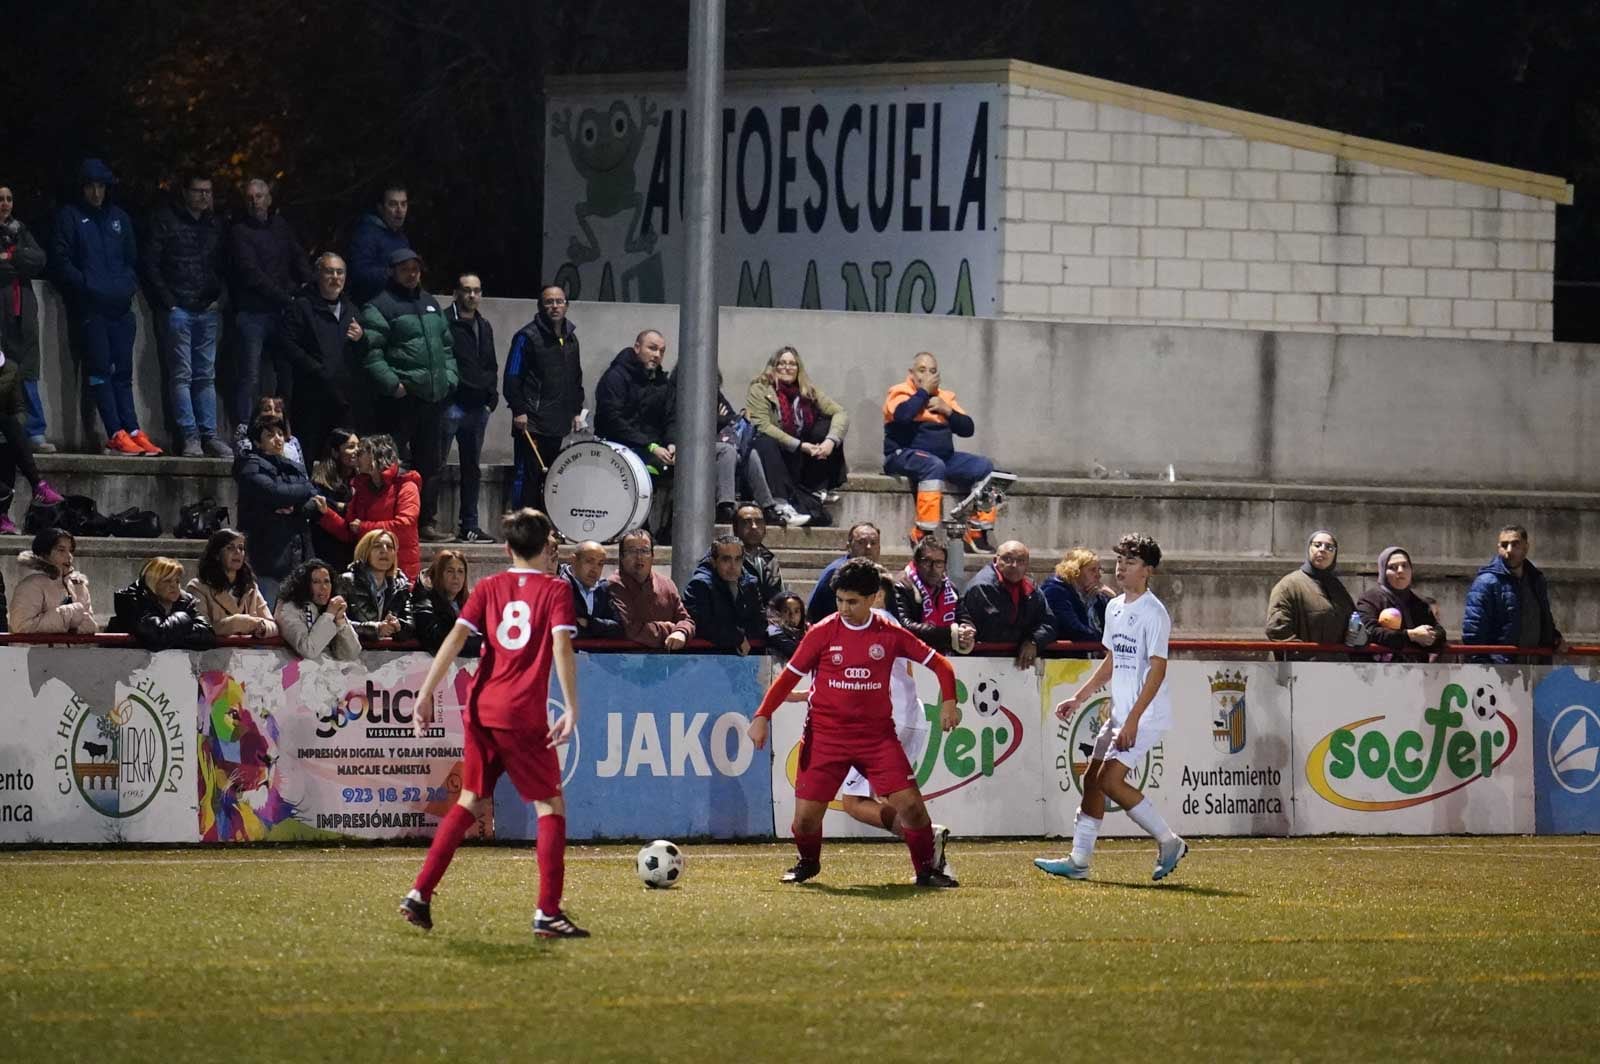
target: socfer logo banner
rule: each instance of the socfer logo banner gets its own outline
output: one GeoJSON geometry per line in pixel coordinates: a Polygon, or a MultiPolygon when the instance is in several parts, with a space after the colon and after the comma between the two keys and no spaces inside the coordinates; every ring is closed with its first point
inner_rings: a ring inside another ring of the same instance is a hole
{"type": "MultiPolygon", "coordinates": [[[[772,832],[769,753],[756,751],[744,732],[760,699],[762,658],[706,655],[579,655],[580,711],[577,740],[563,753],[563,786],[567,796],[567,836],[573,839],[635,837],[766,837],[772,832]]],[[[495,835],[504,838],[534,838],[537,814],[520,800],[509,780],[503,778],[495,791],[495,835]]],[[[550,712],[560,713],[560,685],[552,679],[550,712]]]]}
{"type": "Polygon", "coordinates": [[[1535,820],[1538,833],[1568,834],[1600,832],[1600,686],[1594,669],[1577,670],[1565,667],[1551,670],[1540,677],[1534,695],[1533,757],[1535,772],[1535,820]]]}
{"type": "MultiPolygon", "coordinates": [[[[1147,796],[1179,834],[1268,835],[1288,833],[1294,805],[1291,801],[1289,665],[1204,662],[1177,660],[1169,662],[1166,681],[1173,708],[1172,723],[1164,738],[1126,778],[1147,796]]],[[[1041,713],[1045,732],[1041,773],[1047,784],[1046,832],[1070,836],[1094,739],[1111,710],[1108,688],[1097,693],[1066,722],[1055,720],[1054,705],[1074,694],[1095,667],[1096,661],[1057,660],[1046,662],[1041,685],[1041,713]]],[[[1144,836],[1144,832],[1110,801],[1101,835],[1144,836]]]]}
{"type": "Polygon", "coordinates": [[[1530,832],[1533,828],[1532,694],[1529,670],[1468,666],[1391,666],[1328,663],[1295,665],[1293,729],[1298,769],[1294,833],[1464,833],[1530,832]]]}
{"type": "MultiPolygon", "coordinates": [[[[910,762],[933,819],[960,835],[1037,835],[1043,831],[1043,796],[1037,772],[1040,755],[1039,731],[1034,714],[1038,699],[1038,680],[1034,669],[1018,671],[1008,658],[951,658],[957,673],[957,704],[962,713],[961,723],[947,734],[938,728],[938,684],[930,670],[912,666],[927,731],[913,745],[910,762]]],[[[782,706],[773,718],[772,803],[779,834],[788,836],[794,809],[794,783],[806,713],[803,703],[782,706]]],[[[835,802],[824,819],[825,836],[889,837],[880,829],[856,822],[835,802]]]]}

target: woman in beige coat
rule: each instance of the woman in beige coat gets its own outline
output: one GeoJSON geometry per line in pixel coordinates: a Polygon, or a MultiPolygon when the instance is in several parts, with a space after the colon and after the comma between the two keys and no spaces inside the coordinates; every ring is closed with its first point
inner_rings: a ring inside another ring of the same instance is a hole
{"type": "Polygon", "coordinates": [[[189,581],[186,589],[198,602],[205,617],[219,636],[249,636],[259,638],[272,638],[278,634],[277,626],[247,560],[245,534],[225,527],[209,537],[199,562],[197,577],[189,581]]]}
{"type": "Polygon", "coordinates": [[[281,587],[274,616],[285,645],[300,658],[358,661],[362,650],[359,638],[351,624],[345,600],[334,594],[334,577],[326,563],[313,558],[298,565],[285,580],[281,587]]]}
{"type": "Polygon", "coordinates": [[[27,573],[11,595],[8,613],[10,631],[14,633],[51,633],[94,634],[97,630],[87,577],[73,569],[75,538],[61,529],[50,528],[35,536],[30,549],[18,554],[19,567],[27,573]]]}
{"type": "Polygon", "coordinates": [[[814,517],[823,514],[822,504],[838,499],[834,490],[845,483],[846,471],[842,447],[849,421],[844,409],[811,381],[795,348],[786,346],[773,353],[762,373],[752,380],[746,398],[746,413],[755,431],[752,447],[760,459],[765,478],[781,513],[785,502],[814,517]]]}

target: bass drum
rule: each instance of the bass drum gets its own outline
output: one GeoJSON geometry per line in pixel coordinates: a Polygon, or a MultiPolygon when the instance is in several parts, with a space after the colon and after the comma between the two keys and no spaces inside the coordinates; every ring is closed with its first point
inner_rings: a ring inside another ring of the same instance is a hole
{"type": "Polygon", "coordinates": [[[548,466],[543,496],[556,530],[569,540],[611,542],[644,524],[649,513],[652,499],[652,481],[646,466],[635,452],[623,445],[597,439],[589,439],[567,445],[548,466]]]}

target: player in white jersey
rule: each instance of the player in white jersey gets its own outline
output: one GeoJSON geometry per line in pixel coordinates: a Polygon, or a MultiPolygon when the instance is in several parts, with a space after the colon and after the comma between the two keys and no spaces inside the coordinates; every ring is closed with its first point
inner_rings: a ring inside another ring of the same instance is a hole
{"type": "Polygon", "coordinates": [[[1035,863],[1042,871],[1072,879],[1086,879],[1108,796],[1159,843],[1153,879],[1158,881],[1171,874],[1188,849],[1186,842],[1172,831],[1152,802],[1126,780],[1128,770],[1139,765],[1150,750],[1160,742],[1171,722],[1171,704],[1165,681],[1171,623],[1165,607],[1149,588],[1150,577],[1162,558],[1159,545],[1147,535],[1123,535],[1116,548],[1116,576],[1124,591],[1108,605],[1102,643],[1108,652],[1090,677],[1073,696],[1057,705],[1056,716],[1064,722],[1107,682],[1111,683],[1111,712],[1098,734],[1082,782],[1083,796],[1075,817],[1072,851],[1059,859],[1036,858],[1035,863]]]}
{"type": "MultiPolygon", "coordinates": [[[[926,749],[931,730],[931,722],[917,693],[911,661],[896,658],[890,684],[890,690],[897,736],[913,769],[919,764],[926,749]]],[[[870,826],[879,827],[903,838],[895,809],[874,792],[864,775],[857,769],[852,769],[840,788],[839,801],[844,811],[853,818],[870,826]]],[[[901,622],[886,608],[893,599],[893,578],[882,572],[880,590],[873,603],[873,613],[899,628],[901,622]]],[[[934,835],[934,867],[953,879],[945,855],[949,828],[936,822],[932,827],[934,835]]]]}

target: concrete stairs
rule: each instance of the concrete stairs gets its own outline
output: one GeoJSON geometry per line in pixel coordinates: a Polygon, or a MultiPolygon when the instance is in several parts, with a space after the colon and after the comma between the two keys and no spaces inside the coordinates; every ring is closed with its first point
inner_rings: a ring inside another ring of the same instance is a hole
{"type": "MultiPolygon", "coordinates": [[[[1533,558],[1550,580],[1554,612],[1570,639],[1600,638],[1600,494],[1367,487],[1249,482],[1034,478],[1018,483],[1000,519],[997,539],[1018,538],[1032,546],[1034,578],[1046,578],[1063,549],[1081,543],[1101,551],[1110,578],[1110,547],[1124,531],[1148,531],[1167,549],[1157,590],[1172,611],[1176,631],[1186,636],[1259,638],[1268,593],[1275,580],[1299,565],[1309,531],[1328,526],[1340,537],[1342,574],[1354,595],[1373,581],[1377,553],[1390,543],[1408,547],[1418,566],[1419,590],[1438,599],[1447,629],[1457,635],[1469,580],[1492,553],[1496,531],[1505,523],[1524,523],[1533,537],[1533,558]]],[[[238,515],[229,463],[218,460],[51,455],[37,459],[47,478],[63,493],[89,494],[108,514],[135,505],[157,511],[169,530],[182,506],[209,495],[238,515]]],[[[911,499],[900,481],[876,474],[855,474],[834,512],[838,528],[769,529],[767,544],[779,553],[789,585],[807,595],[818,571],[841,552],[849,523],[870,519],[883,530],[882,563],[897,570],[910,558],[904,534],[912,519],[911,499]]],[[[77,565],[89,576],[101,616],[110,611],[112,590],[130,580],[146,558],[163,553],[185,560],[192,574],[202,543],[165,537],[152,540],[80,539],[77,565]]],[[[485,466],[482,513],[500,513],[509,467],[485,466]]],[[[15,555],[29,544],[27,537],[0,537],[0,572],[11,587],[19,577],[15,555]]],[[[494,570],[504,560],[501,547],[463,547],[478,574],[494,570]]],[[[457,469],[449,467],[441,497],[441,514],[453,515],[457,508],[457,469]]],[[[657,565],[670,567],[670,548],[658,548],[657,565]]],[[[19,498],[11,514],[20,524],[25,506],[19,498]]],[[[969,573],[980,563],[968,557],[969,573]]]]}

